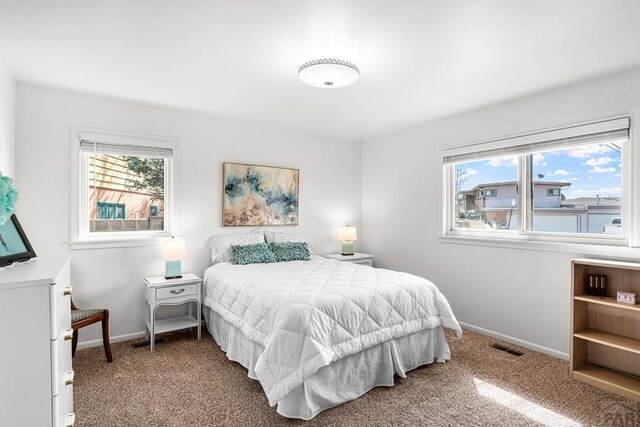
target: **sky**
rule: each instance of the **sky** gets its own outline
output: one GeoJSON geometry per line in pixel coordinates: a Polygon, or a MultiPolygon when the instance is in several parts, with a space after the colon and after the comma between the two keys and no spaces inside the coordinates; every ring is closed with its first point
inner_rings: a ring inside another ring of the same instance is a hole
{"type": "MultiPolygon", "coordinates": [[[[581,197],[621,197],[621,157],[620,150],[615,147],[604,144],[594,144],[553,151],[533,153],[533,176],[537,182],[539,174],[544,175],[541,181],[566,182],[572,185],[562,189],[563,193],[568,200],[581,197]]],[[[517,156],[511,156],[464,163],[463,164],[471,178],[460,189],[464,191],[472,189],[479,184],[496,182],[517,181],[518,167],[517,156]]]]}

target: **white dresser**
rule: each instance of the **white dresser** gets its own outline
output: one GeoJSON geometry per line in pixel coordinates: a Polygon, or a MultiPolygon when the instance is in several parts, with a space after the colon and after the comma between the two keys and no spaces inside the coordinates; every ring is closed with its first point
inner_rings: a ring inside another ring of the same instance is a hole
{"type": "Polygon", "coordinates": [[[0,356],[0,426],[73,426],[75,419],[73,412],[73,376],[71,356],[72,331],[70,313],[70,296],[71,292],[69,258],[36,258],[26,262],[0,268],[0,356]]]}

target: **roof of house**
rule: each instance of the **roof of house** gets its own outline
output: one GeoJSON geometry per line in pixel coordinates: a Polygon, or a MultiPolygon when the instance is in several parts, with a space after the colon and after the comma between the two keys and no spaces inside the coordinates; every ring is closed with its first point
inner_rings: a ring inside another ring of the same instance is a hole
{"type": "Polygon", "coordinates": [[[621,207],[621,201],[620,197],[580,197],[582,198],[569,199],[562,201],[561,204],[563,207],[576,206],[600,206],[621,207]]]}
{"type": "MultiPolygon", "coordinates": [[[[477,189],[500,186],[517,185],[517,181],[507,181],[505,182],[487,183],[479,184],[473,188],[469,190],[462,191],[462,193],[469,193],[477,191],[477,189]]],[[[541,181],[534,181],[534,185],[541,185],[559,187],[567,187],[571,186],[571,183],[565,182],[541,181]]]]}

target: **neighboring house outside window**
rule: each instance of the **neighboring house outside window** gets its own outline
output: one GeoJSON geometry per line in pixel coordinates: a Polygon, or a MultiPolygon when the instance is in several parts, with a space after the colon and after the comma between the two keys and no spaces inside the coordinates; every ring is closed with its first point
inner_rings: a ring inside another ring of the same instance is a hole
{"type": "MultiPolygon", "coordinates": [[[[104,220],[123,219],[138,222],[129,224],[129,228],[135,230],[164,230],[162,219],[149,221],[149,216],[158,217],[163,211],[164,201],[153,199],[153,189],[140,188],[133,184],[141,181],[141,176],[129,168],[127,161],[131,159],[137,160],[146,158],[134,156],[121,156],[101,153],[88,155],[89,205],[89,214],[90,228],[92,232],[107,231],[122,231],[128,224],[116,223],[96,223],[96,220],[104,220]],[[100,206],[119,206],[123,208],[117,210],[118,214],[106,216],[100,211],[100,206]],[[156,204],[155,215],[150,215],[152,202],[156,204]],[[94,198],[97,198],[98,202],[94,204],[94,198]]],[[[163,189],[156,187],[156,192],[163,189]]]]}
{"type": "MultiPolygon", "coordinates": [[[[621,207],[620,198],[581,198],[566,200],[561,200],[561,190],[570,188],[571,183],[534,181],[535,192],[533,205],[537,221],[533,224],[540,224],[540,227],[549,229],[543,231],[555,231],[600,233],[603,221],[607,222],[612,218],[621,215],[621,207]]],[[[482,194],[483,183],[471,189],[462,193],[466,202],[465,211],[478,212],[486,223],[493,225],[498,229],[517,229],[517,222],[511,205],[517,206],[518,195],[516,182],[512,181],[498,184],[494,183],[487,184],[493,187],[498,186],[500,193],[500,199],[494,196],[489,199],[487,194],[488,190],[484,190],[484,198],[476,198],[476,194],[482,194]]]]}

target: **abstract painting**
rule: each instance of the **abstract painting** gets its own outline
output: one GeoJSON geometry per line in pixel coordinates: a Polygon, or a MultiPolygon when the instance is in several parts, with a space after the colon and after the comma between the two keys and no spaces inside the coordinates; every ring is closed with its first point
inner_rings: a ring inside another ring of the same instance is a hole
{"type": "Polygon", "coordinates": [[[298,225],[299,169],[294,169],[231,163],[225,162],[223,166],[223,226],[289,225],[298,225]]]}

